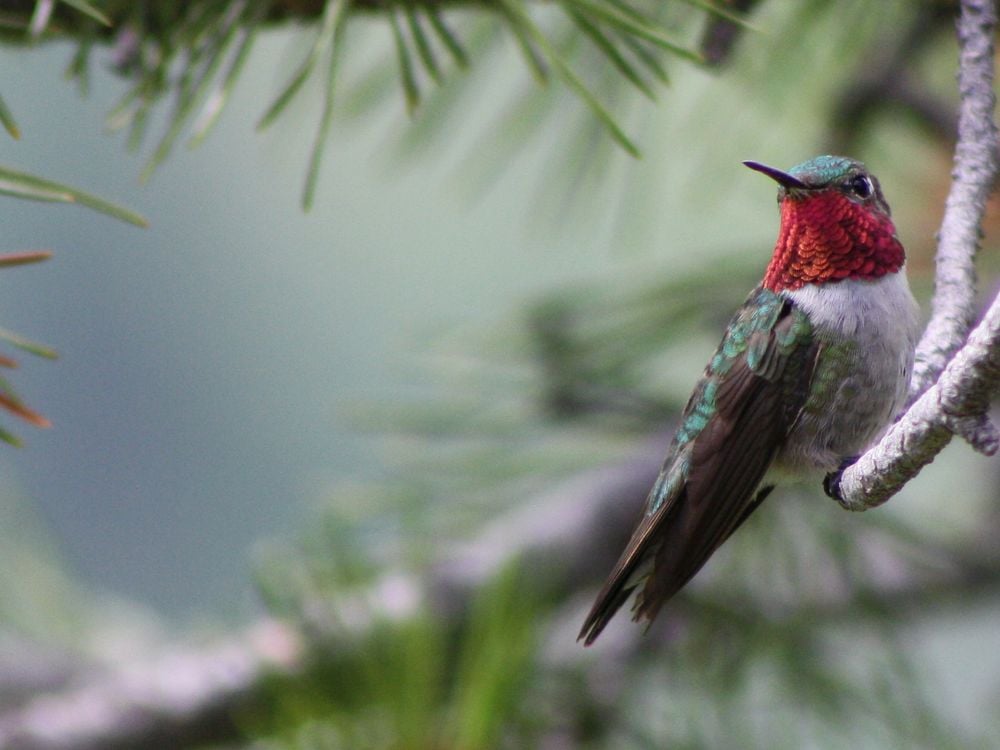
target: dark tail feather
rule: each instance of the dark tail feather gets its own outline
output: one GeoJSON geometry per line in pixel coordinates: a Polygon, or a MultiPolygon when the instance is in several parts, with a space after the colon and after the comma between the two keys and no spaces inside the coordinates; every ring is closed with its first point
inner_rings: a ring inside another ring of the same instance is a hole
{"type": "Polygon", "coordinates": [[[612,578],[598,596],[596,601],[586,618],[577,640],[584,640],[584,646],[589,646],[593,643],[623,604],[627,601],[635,586],[623,586],[622,581],[612,578]]]}
{"type": "MultiPolygon", "coordinates": [[[[666,520],[673,516],[672,508],[683,494],[683,487],[680,492],[667,499],[658,513],[644,514],[586,618],[577,640],[583,640],[585,646],[590,646],[637,587],[645,582],[648,589],[648,575],[651,571],[643,569],[650,561],[650,553],[655,551],[656,544],[651,537],[666,520]]],[[[659,495],[667,473],[662,472],[651,491],[650,498],[659,495]]],[[[638,619],[642,612],[637,612],[634,619],[638,619]]]]}

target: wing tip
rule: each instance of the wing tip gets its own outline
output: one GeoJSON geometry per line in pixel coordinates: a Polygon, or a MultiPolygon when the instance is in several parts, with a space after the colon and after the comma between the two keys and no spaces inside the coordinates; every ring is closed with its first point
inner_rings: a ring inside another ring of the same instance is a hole
{"type": "Polygon", "coordinates": [[[592,645],[616,613],[632,594],[635,586],[624,586],[616,590],[612,587],[608,587],[599,594],[593,606],[587,616],[576,640],[579,641],[583,640],[583,646],[588,647],[592,645]]]}

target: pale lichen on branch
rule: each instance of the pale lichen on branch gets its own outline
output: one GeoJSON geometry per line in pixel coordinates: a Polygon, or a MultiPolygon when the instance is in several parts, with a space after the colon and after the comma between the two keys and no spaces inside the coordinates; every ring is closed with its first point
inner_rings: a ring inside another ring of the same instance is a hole
{"type": "Polygon", "coordinates": [[[958,35],[961,48],[958,80],[961,97],[952,184],[940,230],[932,316],[918,348],[910,392],[912,401],[931,385],[961,345],[974,317],[975,274],[974,261],[981,234],[981,221],[997,172],[997,133],[994,121],[995,95],[993,91],[995,10],[993,0],[976,0],[963,3],[958,26],[958,35]]]}

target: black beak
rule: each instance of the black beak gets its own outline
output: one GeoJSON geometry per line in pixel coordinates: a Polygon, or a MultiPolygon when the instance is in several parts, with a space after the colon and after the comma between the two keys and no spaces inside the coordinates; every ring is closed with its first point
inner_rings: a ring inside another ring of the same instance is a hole
{"type": "Polygon", "coordinates": [[[786,188],[808,189],[808,186],[800,180],[789,174],[776,168],[772,167],[753,161],[743,161],[744,165],[751,169],[762,173],[772,178],[781,185],[786,188]]]}

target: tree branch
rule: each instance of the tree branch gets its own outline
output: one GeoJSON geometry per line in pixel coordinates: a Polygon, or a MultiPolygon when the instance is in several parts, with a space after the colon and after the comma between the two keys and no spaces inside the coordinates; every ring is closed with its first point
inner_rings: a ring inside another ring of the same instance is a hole
{"type": "Polygon", "coordinates": [[[959,73],[958,80],[961,99],[951,187],[939,233],[935,285],[931,318],[917,349],[910,393],[911,403],[931,385],[962,343],[975,315],[975,258],[981,236],[981,223],[988,197],[993,188],[997,173],[997,129],[994,121],[995,95],[993,90],[996,11],[993,0],[963,0],[957,29],[960,46],[959,73]]]}
{"type": "Polygon", "coordinates": [[[136,663],[116,665],[107,670],[89,669],[79,674],[72,685],[38,697],[0,715],[0,746],[6,750],[175,750],[231,740],[241,735],[233,717],[233,710],[262,686],[267,675],[292,672],[301,665],[304,649],[300,633],[282,623],[266,619],[223,642],[204,648],[178,647],[166,649],[153,658],[136,663]]]}
{"type": "Polygon", "coordinates": [[[910,408],[879,442],[839,477],[835,495],[845,509],[862,510],[884,503],[939,453],[956,433],[967,440],[977,450],[990,456],[997,451],[998,434],[987,418],[990,396],[1000,384],[1000,296],[994,300],[987,315],[963,348],[963,342],[975,313],[975,256],[978,248],[985,205],[997,175],[997,131],[993,117],[996,99],[993,91],[996,14],[994,0],[963,0],[958,25],[960,52],[959,86],[961,102],[952,182],[939,235],[936,277],[931,319],[918,346],[910,391],[910,408]]]}

